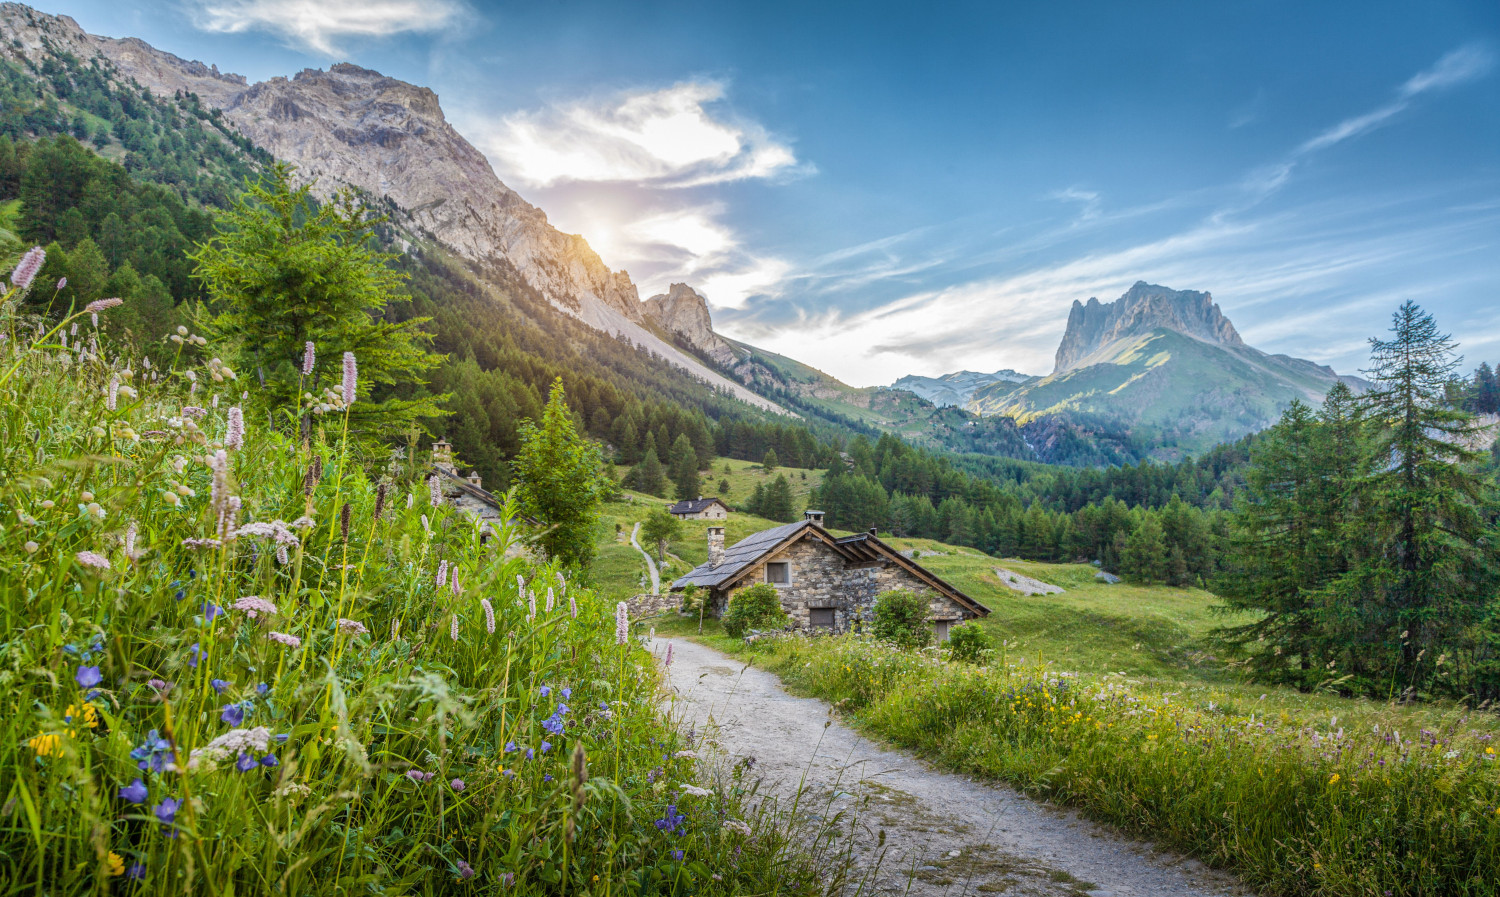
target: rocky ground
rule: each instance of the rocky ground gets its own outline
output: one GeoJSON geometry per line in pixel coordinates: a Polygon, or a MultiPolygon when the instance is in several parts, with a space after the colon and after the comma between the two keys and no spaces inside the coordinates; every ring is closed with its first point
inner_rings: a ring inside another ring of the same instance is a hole
{"type": "Polygon", "coordinates": [[[885,748],[839,722],[827,703],[788,695],[774,676],[687,640],[656,639],[652,648],[662,657],[671,641],[674,659],[667,672],[674,695],[674,713],[716,748],[718,762],[732,764],[753,756],[755,772],[772,792],[787,800],[803,789],[798,805],[804,813],[856,819],[847,837],[866,879],[862,893],[933,895],[1087,895],[1091,897],[1247,895],[1251,893],[1230,877],[1082,819],[1075,814],[1032,801],[1011,790],[941,771],[904,753],[885,748]]]}

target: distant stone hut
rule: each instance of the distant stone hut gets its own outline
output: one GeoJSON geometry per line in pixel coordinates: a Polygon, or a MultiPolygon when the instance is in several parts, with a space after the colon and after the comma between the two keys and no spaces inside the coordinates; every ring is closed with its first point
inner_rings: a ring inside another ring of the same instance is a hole
{"type": "Polygon", "coordinates": [[[708,561],[673,583],[673,592],[694,585],[707,589],[712,613],[722,614],[734,592],[758,583],[771,583],[781,595],[781,604],[796,629],[843,631],[871,622],[876,597],[895,588],[924,594],[929,598],[929,620],[939,641],[946,640],[952,625],[988,615],[989,609],[879,539],[874,532],[839,538],[822,528],[823,514],[809,510],[802,521],[761,531],[726,549],[723,527],[708,527],[708,561]]]}
{"type": "Polygon", "coordinates": [[[731,510],[720,498],[698,498],[679,501],[668,507],[668,512],[675,517],[685,520],[692,519],[726,520],[731,510]]]}
{"type": "MultiPolygon", "coordinates": [[[[432,474],[438,477],[440,489],[446,502],[476,518],[482,528],[481,538],[485,539],[502,517],[503,500],[482,488],[480,476],[473,470],[466,476],[460,475],[453,459],[452,445],[441,439],[432,445],[432,474]]],[[[528,519],[528,523],[536,522],[528,519]]]]}

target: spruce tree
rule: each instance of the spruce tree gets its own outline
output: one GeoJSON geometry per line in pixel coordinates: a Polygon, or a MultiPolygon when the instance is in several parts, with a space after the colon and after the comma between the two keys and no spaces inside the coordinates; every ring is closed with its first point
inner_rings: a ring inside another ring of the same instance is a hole
{"type": "Polygon", "coordinates": [[[642,459],[631,471],[626,480],[625,485],[634,490],[659,497],[664,495],[667,482],[665,472],[658,458],[654,447],[648,445],[642,459]]]}
{"type": "Polygon", "coordinates": [[[313,393],[340,383],[340,360],[346,351],[357,357],[359,398],[350,411],[351,425],[386,437],[404,433],[418,418],[442,416],[441,404],[447,397],[421,396],[422,373],[443,360],[425,348],[432,338],[421,329],[427,318],[392,321],[382,315],[388,302],[402,293],[404,277],[388,265],[393,256],[370,249],[372,230],[382,219],[371,217],[351,191],[342,191],[326,202],[314,202],[310,183],[293,187],[294,169],[278,162],[261,182],[251,185],[220,221],[218,233],[194,255],[194,276],[205,284],[214,316],[203,322],[203,328],[235,348],[233,367],[244,373],[258,372],[265,386],[251,394],[274,409],[296,406],[300,390],[313,393]],[[312,375],[304,377],[301,370],[306,342],[315,343],[317,364],[312,375]],[[401,398],[391,389],[378,401],[368,400],[378,387],[399,387],[401,398]]]}
{"type": "Polygon", "coordinates": [[[686,500],[700,497],[702,487],[699,472],[697,455],[687,434],[680,434],[672,446],[671,459],[671,476],[678,500],[686,500]]]}
{"type": "Polygon", "coordinates": [[[793,494],[789,483],[784,475],[779,475],[765,488],[760,515],[781,522],[790,522],[795,520],[797,513],[793,494]]]}
{"type": "Polygon", "coordinates": [[[1148,511],[1143,511],[1135,528],[1126,541],[1121,567],[1126,577],[1134,582],[1145,584],[1165,581],[1167,569],[1167,553],[1163,531],[1156,515],[1148,511]]]}
{"type": "Polygon", "coordinates": [[[512,464],[517,486],[517,497],[523,509],[546,524],[537,541],[547,554],[565,566],[584,571],[595,554],[595,532],[599,517],[598,506],[611,483],[601,472],[603,461],[599,445],[578,432],[567,402],[561,377],[555,380],[539,426],[527,419],[518,427],[522,446],[512,464]]]}
{"type": "Polygon", "coordinates": [[[1328,600],[1357,614],[1349,631],[1352,670],[1367,690],[1431,687],[1441,672],[1436,660],[1467,645],[1475,626],[1492,615],[1500,573],[1495,524],[1481,513],[1487,486],[1474,466],[1481,456],[1465,444],[1473,435],[1473,416],[1446,404],[1446,387],[1458,365],[1454,343],[1418,305],[1408,300],[1394,314],[1389,340],[1371,339],[1373,388],[1364,399],[1374,430],[1371,454],[1377,465],[1358,487],[1360,525],[1351,532],[1358,550],[1351,569],[1328,587],[1328,600]]]}

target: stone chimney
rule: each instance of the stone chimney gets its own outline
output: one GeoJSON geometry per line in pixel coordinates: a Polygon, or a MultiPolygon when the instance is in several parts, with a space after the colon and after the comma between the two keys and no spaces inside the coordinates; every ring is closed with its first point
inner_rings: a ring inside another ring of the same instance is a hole
{"type": "Polygon", "coordinates": [[[445,439],[440,439],[432,444],[432,466],[442,469],[451,474],[457,475],[456,467],[453,460],[452,447],[445,439]]]}
{"type": "Polygon", "coordinates": [[[725,550],[725,528],[720,526],[712,526],[707,528],[708,561],[709,566],[718,566],[723,561],[725,550]]]}
{"type": "Polygon", "coordinates": [[[805,519],[819,526],[823,526],[824,516],[824,511],[809,509],[804,512],[805,519]]]}
{"type": "Polygon", "coordinates": [[[878,528],[874,526],[871,526],[868,531],[869,535],[874,536],[878,535],[878,528]]]}

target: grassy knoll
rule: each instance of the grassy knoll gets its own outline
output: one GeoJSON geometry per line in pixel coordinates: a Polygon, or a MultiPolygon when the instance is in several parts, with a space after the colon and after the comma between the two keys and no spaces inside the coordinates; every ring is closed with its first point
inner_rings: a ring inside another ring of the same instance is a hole
{"type": "Polygon", "coordinates": [[[431,500],[423,482],[374,482],[359,461],[385,455],[339,439],[347,420],[337,412],[316,418],[309,442],[266,426],[267,413],[237,406],[247,387],[212,358],[217,348],[150,349],[151,369],[135,353],[116,354],[84,313],[68,346],[0,306],[0,590],[0,893],[389,894],[819,894],[848,867],[809,851],[830,841],[765,807],[752,811],[740,781],[712,776],[662,714],[659,672],[637,640],[618,633],[613,601],[506,547],[511,528],[483,545],[471,519],[431,500]]]}

